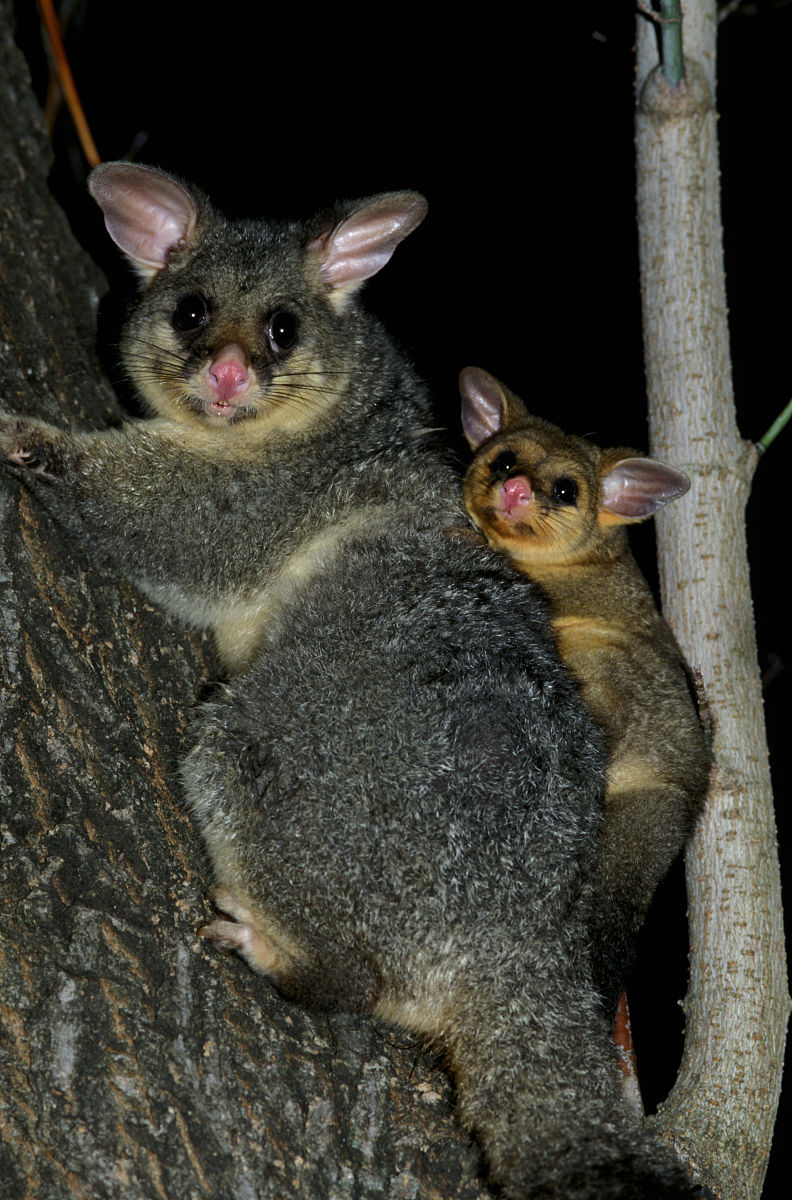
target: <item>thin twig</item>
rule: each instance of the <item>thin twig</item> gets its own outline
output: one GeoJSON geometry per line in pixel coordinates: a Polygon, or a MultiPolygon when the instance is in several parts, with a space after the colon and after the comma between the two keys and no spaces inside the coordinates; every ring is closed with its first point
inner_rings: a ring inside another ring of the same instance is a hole
{"type": "Polygon", "coordinates": [[[39,6],[59,83],[73,121],[84,154],[89,164],[93,167],[99,164],[101,160],[88,125],[77,91],[62,40],[59,22],[51,0],[39,0],[39,6]]]}
{"type": "Polygon", "coordinates": [[[728,2],[719,9],[717,17],[718,23],[722,22],[741,5],[742,0],[728,0],[728,2]]]}
{"type": "MultiPolygon", "coordinates": [[[[659,26],[670,24],[681,24],[682,20],[681,10],[677,15],[666,16],[662,10],[662,4],[660,12],[653,10],[639,0],[635,0],[637,10],[644,16],[659,26]]],[[[737,4],[741,0],[736,0],[737,4]]]]}
{"type": "Polygon", "coordinates": [[[776,419],[762,438],[756,443],[757,449],[760,454],[765,452],[789,421],[792,416],[792,400],[790,400],[781,413],[776,419]]]}
{"type": "Polygon", "coordinates": [[[669,87],[677,87],[685,80],[685,70],[682,43],[682,23],[681,0],[659,0],[660,9],[659,13],[640,1],[636,0],[636,7],[642,15],[656,24],[660,30],[662,75],[669,87]]]}
{"type": "Polygon", "coordinates": [[[685,80],[685,69],[682,42],[682,23],[681,0],[660,0],[661,25],[662,65],[663,75],[668,86],[677,87],[685,80]]]}
{"type": "Polygon", "coordinates": [[[639,12],[648,19],[660,25],[662,19],[660,14],[649,8],[638,0],[636,0],[636,6],[639,12]]]}

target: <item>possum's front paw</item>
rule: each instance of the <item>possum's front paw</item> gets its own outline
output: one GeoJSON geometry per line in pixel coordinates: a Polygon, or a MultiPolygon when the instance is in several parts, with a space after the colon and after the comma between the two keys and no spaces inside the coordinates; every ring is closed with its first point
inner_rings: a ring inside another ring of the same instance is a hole
{"type": "Polygon", "coordinates": [[[0,454],[4,462],[9,466],[18,468],[20,474],[33,475],[37,478],[52,482],[56,481],[57,477],[49,468],[47,461],[42,456],[41,451],[19,449],[8,453],[0,454]]]}
{"type": "Polygon", "coordinates": [[[54,483],[57,477],[36,427],[23,418],[7,413],[0,413],[0,463],[18,477],[24,479],[33,477],[54,483]]]}

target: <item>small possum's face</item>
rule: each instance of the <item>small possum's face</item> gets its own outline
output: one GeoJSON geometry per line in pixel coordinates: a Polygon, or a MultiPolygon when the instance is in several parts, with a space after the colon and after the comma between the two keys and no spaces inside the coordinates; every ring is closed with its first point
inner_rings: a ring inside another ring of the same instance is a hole
{"type": "Polygon", "coordinates": [[[245,256],[219,251],[214,262],[206,250],[181,269],[178,263],[162,272],[146,291],[125,332],[123,348],[126,367],[149,408],[156,415],[191,425],[215,428],[244,427],[246,443],[277,431],[300,430],[322,415],[322,405],[331,406],[342,356],[322,348],[332,335],[333,313],[307,290],[299,269],[288,263],[261,271],[255,246],[247,246],[245,256]],[[324,365],[332,360],[332,374],[324,365]]]}
{"type": "Polygon", "coordinates": [[[573,456],[552,450],[525,430],[511,430],[493,438],[482,447],[471,464],[464,481],[464,498],[470,516],[492,544],[526,565],[551,565],[570,561],[586,549],[596,527],[597,480],[593,470],[573,456]]]}

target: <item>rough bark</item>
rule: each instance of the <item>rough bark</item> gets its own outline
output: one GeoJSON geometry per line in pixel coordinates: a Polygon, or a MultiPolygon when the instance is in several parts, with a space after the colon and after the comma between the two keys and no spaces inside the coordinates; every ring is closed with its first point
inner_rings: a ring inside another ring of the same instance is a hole
{"type": "MultiPolygon", "coordinates": [[[[0,481],[0,664],[0,810],[4,917],[0,938],[0,1180],[7,1200],[36,1196],[147,1200],[159,1197],[277,1198],[484,1197],[476,1152],[454,1122],[447,1078],[414,1044],[362,1018],[316,1016],[283,1002],[239,961],[222,959],[194,936],[210,911],[203,896],[209,877],[198,838],[180,801],[176,767],[190,709],[212,674],[201,643],[68,545],[12,482],[0,481]]],[[[105,423],[119,414],[93,348],[98,300],[106,287],[47,191],[49,152],[23,60],[13,42],[9,2],[0,0],[0,322],[0,400],[5,407],[80,425],[105,423]]]]}
{"type": "Polygon", "coordinates": [[[732,386],[721,231],[715,96],[715,0],[691,0],[684,8],[685,84],[671,89],[660,74],[655,33],[646,20],[639,19],[637,142],[638,203],[646,375],[653,454],[683,467],[693,480],[689,499],[666,510],[657,524],[663,607],[690,663],[700,670],[713,727],[714,768],[708,806],[686,856],[691,946],[684,1058],[676,1085],[656,1118],[657,1127],[694,1165],[701,1178],[724,1200],[761,1196],[778,1100],[789,1008],[776,839],[747,558],[744,512],[758,455],[738,432],[732,386]]]}

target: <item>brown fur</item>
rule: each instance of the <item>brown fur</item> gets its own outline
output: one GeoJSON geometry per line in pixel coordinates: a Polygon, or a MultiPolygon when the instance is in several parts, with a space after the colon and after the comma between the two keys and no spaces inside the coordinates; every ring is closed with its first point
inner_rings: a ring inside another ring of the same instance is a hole
{"type": "Polygon", "coordinates": [[[632,956],[634,939],[656,887],[684,843],[704,798],[708,767],[705,746],[682,655],[628,547],[625,524],[637,522],[687,490],[689,482],[682,473],[622,448],[603,450],[527,413],[522,401],[486,372],[469,367],[460,377],[465,432],[476,454],[465,477],[463,493],[469,515],[493,547],[505,553],[519,570],[541,585],[550,598],[558,650],[580,684],[584,701],[607,734],[610,754],[605,821],[599,860],[599,903],[596,930],[600,989],[612,1005],[632,956]]]}

